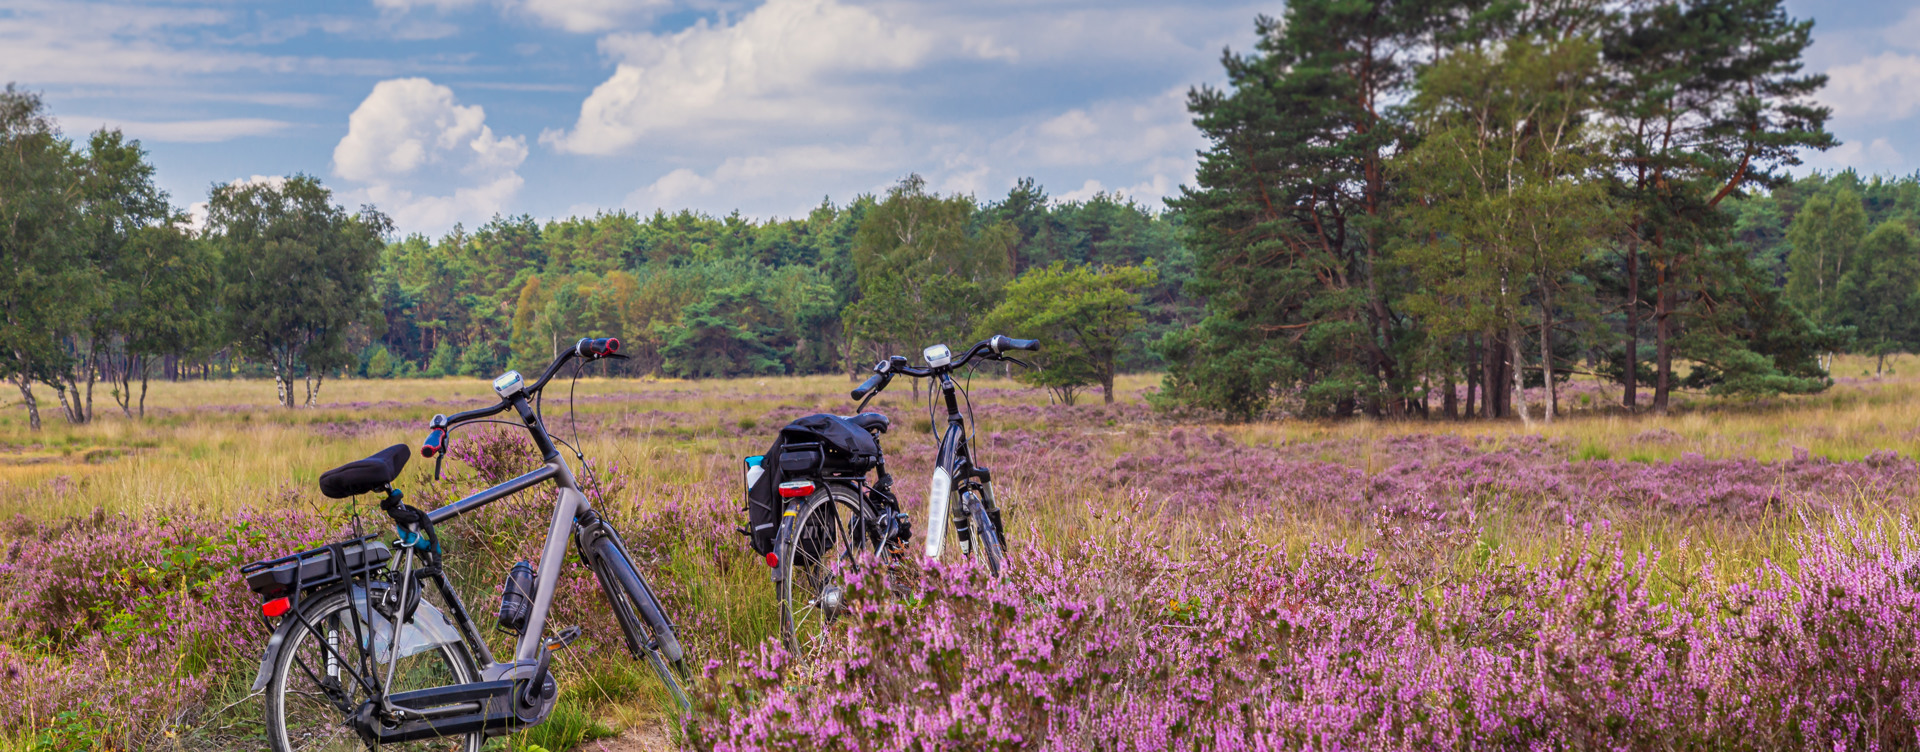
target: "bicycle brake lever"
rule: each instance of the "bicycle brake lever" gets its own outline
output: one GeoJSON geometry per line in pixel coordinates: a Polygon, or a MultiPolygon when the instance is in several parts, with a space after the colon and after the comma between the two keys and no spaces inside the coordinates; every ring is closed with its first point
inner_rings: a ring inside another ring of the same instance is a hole
{"type": "Polygon", "coordinates": [[[1010,356],[1004,356],[1004,355],[999,358],[1000,360],[1009,361],[1030,369],[1035,369],[1035,367],[1031,364],[1010,356]]]}

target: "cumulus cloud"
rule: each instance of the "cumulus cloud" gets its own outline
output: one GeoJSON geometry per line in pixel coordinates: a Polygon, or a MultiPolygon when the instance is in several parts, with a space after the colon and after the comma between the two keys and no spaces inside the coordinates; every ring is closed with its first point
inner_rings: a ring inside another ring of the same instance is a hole
{"type": "Polygon", "coordinates": [[[347,196],[370,201],[391,215],[403,231],[437,231],[461,221],[481,221],[504,208],[525,182],[516,171],[528,154],[523,136],[497,137],[485,123],[484,109],[477,105],[459,105],[452,90],[421,77],[380,81],[349,118],[349,131],[334,148],[333,173],[340,178],[364,185],[347,196]]]}
{"type": "Polygon", "coordinates": [[[1827,72],[1830,82],[1819,98],[1832,106],[1839,117],[1872,120],[1896,120],[1905,118],[1920,107],[1920,56],[1887,52],[1855,62],[1832,67],[1827,72]]]}
{"type": "Polygon", "coordinates": [[[613,75],[584,100],[576,126],[569,131],[547,131],[540,139],[562,152],[611,155],[657,133],[690,138],[725,126],[777,124],[786,128],[854,123],[875,115],[873,101],[852,78],[862,73],[908,70],[926,60],[933,51],[934,36],[866,9],[827,0],[770,0],[732,24],[702,21],[675,34],[613,34],[601,40],[601,51],[619,62],[613,75]]]}
{"type": "Polygon", "coordinates": [[[1824,152],[1810,152],[1803,157],[1808,168],[1838,171],[1851,168],[1866,174],[1899,174],[1908,171],[1907,158],[1889,139],[1883,137],[1864,140],[1851,140],[1824,152]]]}
{"type": "Polygon", "coordinates": [[[587,33],[611,30],[631,21],[647,18],[654,13],[671,6],[671,0],[522,0],[518,8],[547,25],[577,33],[587,33]]]}
{"type": "Polygon", "coordinates": [[[206,143],[221,142],[243,137],[269,135],[283,131],[293,124],[286,121],[261,118],[235,118],[176,121],[143,121],[91,116],[66,116],[61,119],[66,125],[94,126],[120,130],[128,136],[150,142],[169,143],[206,143]]]}
{"type": "Polygon", "coordinates": [[[676,168],[625,197],[624,208],[647,212],[704,205],[707,198],[722,197],[729,201],[784,198],[791,203],[782,210],[795,215],[809,208],[808,197],[794,195],[793,185],[800,182],[839,182],[849,178],[884,185],[893,171],[906,168],[909,151],[894,132],[882,132],[866,143],[847,145],[807,145],[776,149],[754,155],[729,157],[705,175],[691,168],[676,168]]]}

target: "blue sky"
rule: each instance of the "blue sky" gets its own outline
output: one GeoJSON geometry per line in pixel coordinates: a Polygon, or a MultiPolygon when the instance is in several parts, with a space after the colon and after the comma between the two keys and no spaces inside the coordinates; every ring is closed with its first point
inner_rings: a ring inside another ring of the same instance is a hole
{"type": "MultiPolygon", "coordinates": [[[[1219,50],[1251,46],[1255,14],[1280,12],[1280,3],[991,0],[970,3],[845,0],[374,0],[321,3],[255,3],[215,0],[137,3],[0,0],[0,78],[42,92],[70,136],[111,124],[144,141],[177,205],[203,201],[210,184],[299,172],[321,176],[347,204],[376,203],[405,230],[435,233],[504,213],[550,218],[607,209],[734,211],[757,217],[800,215],[827,196],[839,203],[918,171],[937,189],[997,198],[1019,177],[1034,176],[1056,197],[1078,198],[1109,189],[1155,204],[1191,177],[1200,140],[1184,113],[1184,93],[1194,84],[1220,81],[1219,50]]],[[[1824,97],[1837,113],[1831,127],[1847,145],[1808,158],[1809,166],[1905,174],[1920,168],[1920,9],[1912,2],[1816,3],[1792,0],[1790,12],[1819,21],[1808,64],[1835,77],[1824,97]]]]}

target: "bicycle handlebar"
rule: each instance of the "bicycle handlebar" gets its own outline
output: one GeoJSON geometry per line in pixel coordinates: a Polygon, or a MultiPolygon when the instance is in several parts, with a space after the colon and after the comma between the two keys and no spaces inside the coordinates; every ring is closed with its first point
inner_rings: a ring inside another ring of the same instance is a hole
{"type": "MultiPolygon", "coordinates": [[[[620,343],[618,338],[582,338],[574,347],[560,352],[534,384],[525,388],[520,396],[523,400],[537,395],[566,363],[577,357],[593,360],[610,357],[626,358],[618,354],[620,343]]],[[[420,449],[422,457],[432,457],[446,452],[447,431],[463,423],[495,416],[513,406],[514,402],[509,398],[488,407],[457,413],[451,416],[435,415],[429,424],[430,432],[420,449]]]]}
{"type": "Polygon", "coordinates": [[[875,374],[853,390],[850,397],[860,401],[863,410],[866,401],[886,388],[895,374],[919,378],[939,376],[960,369],[976,356],[983,356],[995,360],[1001,360],[1005,351],[1010,350],[1040,351],[1040,342],[1035,339],[1015,339],[1000,335],[995,335],[972,346],[965,354],[946,365],[917,367],[907,365],[906,358],[896,355],[875,364],[873,368],[875,374]]]}

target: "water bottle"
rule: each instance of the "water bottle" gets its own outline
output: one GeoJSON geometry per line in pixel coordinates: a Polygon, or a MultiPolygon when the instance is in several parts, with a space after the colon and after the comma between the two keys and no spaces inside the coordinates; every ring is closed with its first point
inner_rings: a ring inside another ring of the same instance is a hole
{"type": "Polygon", "coordinates": [[[523,559],[512,566],[505,580],[497,627],[503,631],[518,635],[524,631],[531,612],[536,586],[533,567],[523,559]]]}
{"type": "Polygon", "coordinates": [[[745,486],[749,494],[753,486],[764,473],[764,455],[744,457],[745,469],[745,486]]]}

